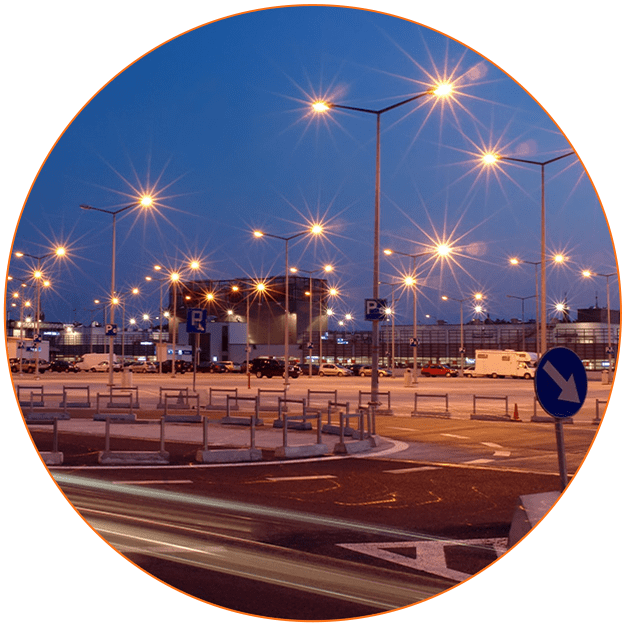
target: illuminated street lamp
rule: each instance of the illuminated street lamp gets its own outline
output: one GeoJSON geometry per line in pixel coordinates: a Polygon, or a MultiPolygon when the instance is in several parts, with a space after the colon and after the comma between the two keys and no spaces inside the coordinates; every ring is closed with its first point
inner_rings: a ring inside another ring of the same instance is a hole
{"type": "Polygon", "coordinates": [[[582,276],[586,278],[597,276],[606,278],[607,316],[608,346],[606,350],[608,357],[609,364],[608,377],[608,383],[611,383],[613,378],[613,363],[614,349],[612,345],[611,316],[610,303],[610,291],[609,278],[618,274],[615,272],[605,274],[593,272],[589,270],[582,270],[582,276]]]}
{"type": "MultiPolygon", "coordinates": [[[[464,333],[463,310],[463,303],[467,301],[475,300],[479,301],[483,300],[483,294],[478,292],[469,297],[460,299],[447,296],[441,296],[444,301],[450,300],[460,303],[460,348],[459,350],[461,358],[461,370],[460,375],[464,376],[465,356],[466,351],[464,345],[464,333]]],[[[480,313],[481,311],[475,311],[480,313]]]]}
{"type": "MultiPolygon", "coordinates": [[[[111,298],[115,297],[115,281],[116,259],[116,221],[117,215],[127,210],[139,207],[146,209],[151,207],[153,202],[151,197],[146,195],[141,198],[137,201],[129,205],[114,211],[98,208],[81,203],[80,208],[84,210],[92,210],[108,214],[112,216],[112,251],[111,274],[111,298]]],[[[109,380],[108,384],[111,388],[114,384],[113,377],[114,349],[114,334],[109,335],[109,380]]],[[[110,325],[114,326],[114,307],[110,306],[110,325]]]]}
{"type": "Polygon", "coordinates": [[[482,161],[487,165],[495,165],[500,161],[504,161],[515,162],[539,166],[541,170],[541,276],[540,315],[540,348],[539,355],[541,355],[546,351],[547,341],[546,318],[546,222],[545,199],[545,166],[576,154],[572,151],[543,162],[504,156],[492,153],[486,153],[482,155],[482,161]]]}
{"type": "MultiPolygon", "coordinates": [[[[535,268],[535,286],[536,308],[536,351],[539,356],[547,350],[547,346],[546,331],[544,338],[544,343],[541,329],[539,307],[540,298],[539,295],[539,290],[538,267],[543,265],[542,261],[530,261],[514,257],[509,260],[511,265],[516,266],[520,264],[532,264],[535,268]],[[540,337],[540,344],[539,341],[539,335],[540,337]]],[[[552,257],[553,262],[560,264],[566,262],[566,257],[561,254],[557,254],[552,257]]]]}
{"type": "MultiPolygon", "coordinates": [[[[373,293],[373,299],[379,299],[379,262],[380,240],[380,136],[381,116],[385,113],[421,98],[429,95],[438,98],[444,98],[450,96],[453,92],[453,85],[447,82],[442,82],[427,91],[420,93],[379,110],[348,106],[319,101],[312,103],[312,108],[316,113],[324,114],[331,109],[338,109],[376,115],[376,159],[375,182],[374,220],[373,293]]],[[[371,403],[378,406],[379,380],[379,320],[372,320],[372,364],[371,387],[371,403]]]]}
{"type": "Polygon", "coordinates": [[[36,286],[36,308],[35,327],[33,339],[35,346],[35,379],[39,379],[39,348],[37,344],[40,340],[41,293],[41,286],[47,287],[51,286],[48,280],[44,280],[42,268],[42,261],[49,258],[54,257],[60,258],[66,256],[66,249],[61,246],[57,246],[53,251],[43,255],[34,255],[19,251],[14,253],[17,258],[31,258],[37,262],[36,268],[32,271],[32,278],[35,282],[36,286]]]}
{"type": "Polygon", "coordinates": [[[445,244],[439,244],[433,251],[429,251],[412,254],[397,251],[390,249],[385,249],[383,253],[387,256],[395,254],[411,258],[412,260],[412,269],[413,275],[405,278],[404,283],[407,286],[413,288],[413,336],[412,341],[413,355],[412,384],[417,384],[417,363],[418,345],[417,330],[418,332],[417,310],[418,290],[416,276],[416,258],[430,255],[447,256],[451,253],[451,247],[445,244]]]}
{"type": "MultiPolygon", "coordinates": [[[[290,269],[291,273],[303,273],[308,274],[309,278],[309,345],[308,349],[309,355],[309,378],[312,377],[312,326],[313,314],[312,310],[313,306],[313,298],[312,277],[314,273],[324,272],[328,273],[333,271],[332,265],[326,264],[323,268],[315,270],[304,270],[293,267],[290,269]]],[[[319,326],[320,338],[322,331],[321,304],[322,299],[322,295],[320,295],[320,305],[319,326]]],[[[319,357],[321,359],[321,351],[319,357]]]]}
{"type": "Polygon", "coordinates": [[[287,237],[266,233],[256,229],[253,233],[253,237],[258,238],[267,237],[281,240],[285,242],[285,303],[284,356],[285,360],[284,367],[284,386],[288,389],[289,371],[289,271],[288,252],[289,242],[296,238],[311,234],[317,236],[323,233],[323,226],[319,224],[314,224],[307,230],[299,232],[287,237]]]}

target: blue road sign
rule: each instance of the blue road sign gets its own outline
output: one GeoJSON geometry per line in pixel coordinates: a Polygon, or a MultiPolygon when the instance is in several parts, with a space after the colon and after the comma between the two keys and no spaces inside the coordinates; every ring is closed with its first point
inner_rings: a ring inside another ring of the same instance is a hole
{"type": "Polygon", "coordinates": [[[370,321],[383,321],[386,317],[387,301],[384,299],[365,299],[365,320],[370,321]]]}
{"type": "Polygon", "coordinates": [[[106,324],[105,327],[105,335],[108,336],[116,336],[117,334],[117,325],[115,324],[106,324]]]}
{"type": "Polygon", "coordinates": [[[585,400],[588,386],[586,371],[581,360],[573,351],[563,347],[557,347],[549,350],[543,355],[537,366],[535,377],[535,390],[537,398],[545,412],[556,418],[567,418],[572,416],[580,410],[585,400]]]}
{"type": "Polygon", "coordinates": [[[187,313],[187,333],[203,334],[207,332],[207,322],[208,312],[204,309],[189,309],[187,313]]]}

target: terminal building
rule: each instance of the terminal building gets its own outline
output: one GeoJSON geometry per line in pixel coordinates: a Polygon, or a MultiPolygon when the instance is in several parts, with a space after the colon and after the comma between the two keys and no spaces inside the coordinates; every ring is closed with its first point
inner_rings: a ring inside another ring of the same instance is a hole
{"type": "MultiPolygon", "coordinates": [[[[249,359],[263,355],[284,356],[285,338],[284,275],[264,280],[267,287],[263,292],[255,291],[254,282],[247,278],[229,280],[188,282],[176,295],[169,294],[168,309],[172,313],[176,299],[176,357],[191,361],[198,340],[198,362],[222,361],[245,362],[249,350],[249,359]],[[186,332],[187,311],[193,308],[207,309],[209,321],[206,334],[190,335],[186,332]]],[[[333,362],[349,364],[371,363],[372,331],[347,328],[328,330],[328,285],[326,280],[289,275],[289,309],[288,330],[289,356],[301,362],[333,362]]],[[[608,340],[608,310],[594,307],[577,311],[577,320],[551,321],[547,329],[547,347],[564,346],[576,352],[589,370],[606,368],[607,350],[610,343],[616,352],[620,337],[620,310],[610,310],[611,341],[608,340]]],[[[504,321],[471,320],[462,327],[462,339],[468,364],[479,349],[507,349],[536,352],[536,325],[534,319],[523,323],[518,320],[504,321]]],[[[39,331],[46,348],[39,348],[51,358],[75,359],[89,352],[108,353],[109,340],[100,324],[96,323],[87,326],[41,321],[39,331]]],[[[418,325],[418,367],[432,362],[460,366],[461,325],[439,322],[418,325]]],[[[147,328],[119,328],[114,344],[115,354],[131,360],[157,359],[159,343],[169,345],[167,359],[171,358],[171,343],[174,325],[165,320],[161,334],[159,322],[154,321],[147,328]]],[[[410,344],[413,334],[413,325],[393,325],[384,321],[380,325],[380,366],[412,367],[413,349],[410,344]]],[[[32,357],[34,321],[9,320],[6,325],[10,356],[14,356],[23,337],[25,357],[32,357]]]]}

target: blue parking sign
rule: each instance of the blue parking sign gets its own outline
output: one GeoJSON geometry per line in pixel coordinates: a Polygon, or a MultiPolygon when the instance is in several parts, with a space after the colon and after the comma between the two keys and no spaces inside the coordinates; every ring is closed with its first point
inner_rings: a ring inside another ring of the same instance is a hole
{"type": "Polygon", "coordinates": [[[189,309],[187,312],[187,333],[189,334],[207,333],[207,320],[208,314],[206,309],[189,309]]]}
{"type": "Polygon", "coordinates": [[[556,418],[570,418],[580,410],[586,398],[588,385],[586,371],[582,362],[572,350],[562,347],[557,347],[549,350],[543,355],[537,366],[535,377],[535,388],[536,396],[545,412],[556,418]]]}

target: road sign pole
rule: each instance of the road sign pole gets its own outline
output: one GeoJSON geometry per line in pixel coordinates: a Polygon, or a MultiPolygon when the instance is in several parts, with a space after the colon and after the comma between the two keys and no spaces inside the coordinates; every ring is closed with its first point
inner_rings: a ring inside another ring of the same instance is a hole
{"type": "Polygon", "coordinates": [[[557,446],[559,470],[560,474],[562,490],[563,492],[565,490],[568,483],[566,456],[564,441],[564,437],[563,424],[561,419],[556,419],[555,424],[555,429],[557,446]]]}

